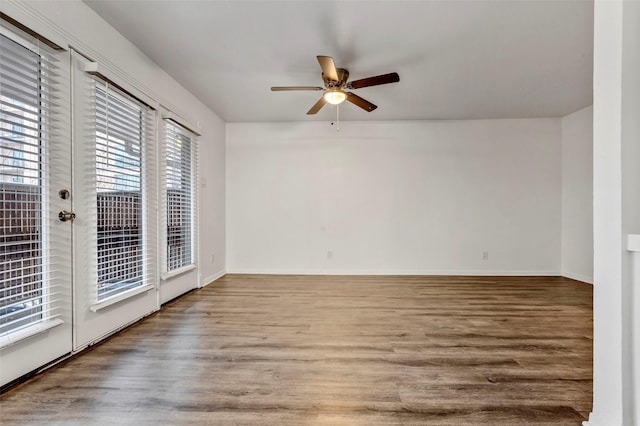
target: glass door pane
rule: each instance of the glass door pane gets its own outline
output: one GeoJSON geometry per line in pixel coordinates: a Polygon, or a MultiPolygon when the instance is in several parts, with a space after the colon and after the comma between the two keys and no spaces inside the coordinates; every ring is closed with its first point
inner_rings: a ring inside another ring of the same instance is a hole
{"type": "Polygon", "coordinates": [[[97,284],[97,300],[100,301],[136,287],[143,285],[144,248],[143,243],[143,197],[141,185],[142,167],[142,159],[141,146],[144,139],[144,112],[141,106],[131,101],[103,82],[96,81],[95,86],[96,109],[94,118],[96,127],[95,142],[96,158],[97,224],[98,277],[97,284]]]}
{"type": "Polygon", "coordinates": [[[63,85],[58,84],[65,69],[64,55],[53,51],[28,35],[0,20],[0,134],[0,366],[0,386],[5,384],[71,351],[72,347],[71,316],[71,222],[63,223],[57,219],[58,211],[71,210],[71,200],[58,197],[59,188],[69,188],[71,172],[68,116],[56,106],[68,102],[68,92],[63,85]]]}

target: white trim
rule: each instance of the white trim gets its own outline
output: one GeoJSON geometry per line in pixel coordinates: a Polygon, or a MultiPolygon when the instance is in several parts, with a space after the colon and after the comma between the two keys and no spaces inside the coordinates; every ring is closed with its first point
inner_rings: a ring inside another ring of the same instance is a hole
{"type": "Polygon", "coordinates": [[[203,278],[200,283],[200,288],[204,287],[225,276],[228,273],[224,270],[213,275],[203,278]]]}
{"type": "MultiPolygon", "coordinates": [[[[39,47],[32,41],[28,40],[12,29],[16,27],[9,28],[10,24],[7,21],[5,25],[0,26],[0,34],[6,37],[12,41],[20,45],[35,54],[40,56],[39,47]]],[[[25,33],[18,28],[17,30],[23,33],[25,33]]],[[[33,39],[35,37],[29,36],[33,39]]]]}
{"type": "Polygon", "coordinates": [[[52,27],[51,23],[39,14],[27,8],[25,3],[9,0],[4,0],[0,2],[0,10],[8,16],[57,46],[62,50],[68,50],[68,43],[65,37],[61,36],[59,31],[52,27]]]}
{"type": "Polygon", "coordinates": [[[105,333],[93,339],[88,342],[81,345],[74,349],[70,356],[77,354],[94,345],[106,339],[119,333],[125,329],[138,322],[159,311],[158,307],[153,309],[131,320],[126,323],[121,325],[116,328],[105,333]]]}
{"type": "Polygon", "coordinates": [[[190,264],[171,271],[161,273],[161,279],[165,281],[174,277],[185,273],[196,269],[196,265],[194,264],[190,264]]]}
{"type": "Polygon", "coordinates": [[[201,136],[201,134],[196,130],[196,126],[193,125],[186,120],[174,113],[169,111],[163,112],[162,117],[163,120],[170,120],[174,122],[189,131],[197,136],[201,136]]]}
{"type": "Polygon", "coordinates": [[[632,252],[640,252],[640,234],[628,234],[627,237],[627,246],[626,250],[632,252]]]}
{"type": "Polygon", "coordinates": [[[95,312],[140,294],[145,293],[156,288],[152,285],[144,285],[130,290],[125,291],[114,296],[106,299],[103,301],[91,305],[89,309],[93,312],[95,312]]]}
{"type": "Polygon", "coordinates": [[[590,284],[593,284],[593,277],[589,277],[585,275],[568,272],[564,271],[561,275],[564,277],[575,280],[583,282],[590,284]]]}
{"type": "Polygon", "coordinates": [[[51,320],[46,320],[29,326],[21,330],[16,331],[0,337],[0,349],[3,349],[25,339],[42,333],[48,330],[64,323],[64,321],[60,319],[55,319],[51,320]]]}
{"type": "Polygon", "coordinates": [[[441,275],[462,276],[563,276],[559,271],[531,271],[509,270],[441,270],[417,269],[386,269],[382,270],[368,269],[361,270],[343,269],[269,269],[247,268],[232,268],[226,271],[230,274],[255,274],[278,275],[372,275],[376,276],[395,275],[433,275],[437,276],[441,275]]]}
{"type": "Polygon", "coordinates": [[[83,69],[86,73],[98,76],[119,86],[128,93],[155,110],[158,110],[159,103],[148,95],[134,86],[130,86],[127,84],[120,83],[117,75],[113,74],[110,70],[96,62],[85,62],[83,69]]]}
{"type": "Polygon", "coordinates": [[[589,415],[588,420],[582,422],[582,426],[622,426],[621,424],[615,425],[615,423],[614,422],[606,421],[607,420],[601,418],[593,412],[592,411],[589,415]]]}

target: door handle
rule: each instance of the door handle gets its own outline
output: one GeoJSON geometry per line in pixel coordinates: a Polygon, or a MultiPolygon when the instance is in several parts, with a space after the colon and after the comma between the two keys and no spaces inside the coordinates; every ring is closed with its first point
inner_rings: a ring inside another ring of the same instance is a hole
{"type": "Polygon", "coordinates": [[[73,221],[75,219],[76,215],[75,213],[64,210],[61,210],[58,215],[59,220],[63,222],[69,221],[69,220],[73,221]]]}

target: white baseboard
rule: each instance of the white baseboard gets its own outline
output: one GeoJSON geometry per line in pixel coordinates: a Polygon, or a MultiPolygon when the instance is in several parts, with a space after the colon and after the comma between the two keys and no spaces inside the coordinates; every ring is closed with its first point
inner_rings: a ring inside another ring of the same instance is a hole
{"type": "Polygon", "coordinates": [[[291,269],[231,268],[226,270],[228,274],[254,274],[277,275],[359,275],[388,276],[399,275],[403,276],[410,275],[425,275],[482,276],[563,276],[559,271],[533,271],[511,270],[439,270],[417,269],[355,269],[291,269]]]}
{"type": "Polygon", "coordinates": [[[587,421],[582,421],[582,426],[622,426],[622,422],[618,421],[619,422],[612,422],[607,419],[600,418],[602,416],[597,415],[593,412],[591,412],[587,421]]]}
{"type": "Polygon", "coordinates": [[[201,280],[199,287],[203,287],[217,280],[227,274],[228,273],[224,270],[221,271],[210,276],[202,279],[201,280]]]}
{"type": "Polygon", "coordinates": [[[579,281],[584,282],[589,284],[593,284],[593,277],[589,277],[581,274],[577,274],[569,272],[562,272],[561,276],[568,278],[579,281]]]}

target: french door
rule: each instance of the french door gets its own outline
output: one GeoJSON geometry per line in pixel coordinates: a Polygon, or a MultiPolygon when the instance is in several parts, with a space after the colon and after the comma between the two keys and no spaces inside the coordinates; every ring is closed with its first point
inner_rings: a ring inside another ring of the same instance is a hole
{"type": "Polygon", "coordinates": [[[75,51],[52,50],[28,34],[2,23],[0,39],[0,387],[63,356],[86,347],[159,308],[156,251],[157,212],[155,168],[155,112],[147,105],[96,71],[95,63],[75,51]]]}
{"type": "Polygon", "coordinates": [[[2,22],[0,37],[0,385],[5,384],[72,351],[72,224],[70,220],[72,208],[71,173],[71,150],[69,134],[69,114],[59,105],[68,105],[68,58],[62,53],[54,51],[37,39],[2,22]]]}
{"type": "Polygon", "coordinates": [[[155,114],[151,108],[100,73],[95,62],[72,50],[71,73],[73,85],[74,125],[74,184],[76,217],[74,221],[74,349],[79,350],[158,308],[157,269],[155,262],[156,230],[155,127],[155,114]]]}

